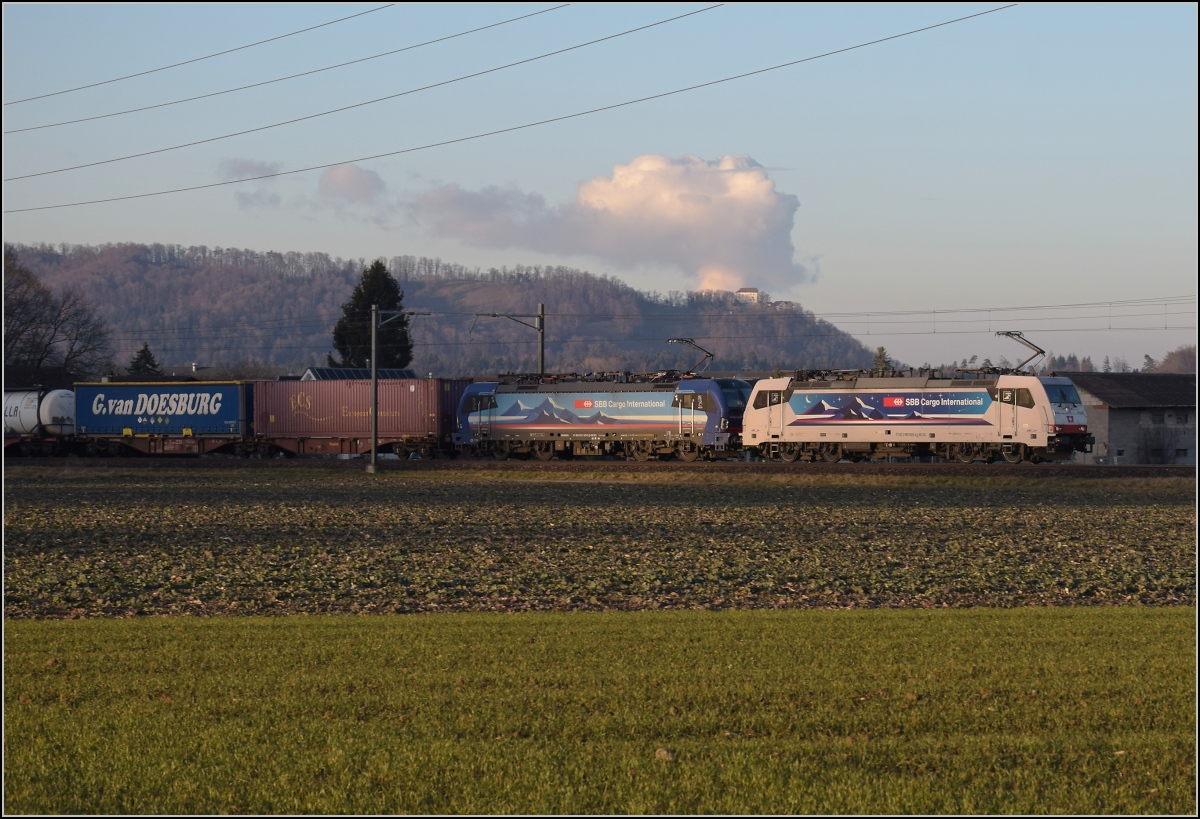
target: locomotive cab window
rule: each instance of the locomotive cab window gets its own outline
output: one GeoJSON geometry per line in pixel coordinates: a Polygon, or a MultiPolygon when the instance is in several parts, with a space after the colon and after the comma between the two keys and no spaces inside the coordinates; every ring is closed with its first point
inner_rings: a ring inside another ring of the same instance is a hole
{"type": "Polygon", "coordinates": [[[1014,405],[1025,408],[1033,408],[1035,405],[1031,391],[1026,388],[1012,389],[1014,388],[1001,388],[999,389],[989,389],[989,393],[994,401],[1008,405],[1014,405]]]}
{"type": "Polygon", "coordinates": [[[1082,403],[1078,393],[1073,385],[1067,384],[1044,384],[1050,402],[1054,404],[1066,404],[1081,405],[1082,403]]]}
{"type": "Polygon", "coordinates": [[[776,406],[783,403],[783,392],[776,390],[769,391],[765,390],[758,393],[755,397],[753,405],[754,409],[761,409],[770,406],[776,406]]]}
{"type": "Polygon", "coordinates": [[[726,403],[729,409],[743,409],[746,405],[747,396],[744,390],[740,390],[735,386],[728,386],[722,385],[721,388],[726,403]]]}
{"type": "Polygon", "coordinates": [[[672,404],[675,407],[693,409],[699,411],[710,411],[713,402],[707,393],[681,393],[674,396],[672,404]]]}

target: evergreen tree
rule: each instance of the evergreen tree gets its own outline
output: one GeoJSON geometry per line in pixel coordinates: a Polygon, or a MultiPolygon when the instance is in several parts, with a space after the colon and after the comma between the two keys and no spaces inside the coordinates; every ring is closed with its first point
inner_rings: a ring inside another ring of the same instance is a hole
{"type": "Polygon", "coordinates": [[[891,367],[891,363],[886,350],[884,346],[878,346],[875,351],[872,363],[872,369],[879,370],[885,370],[891,367]]]}
{"type": "Polygon", "coordinates": [[[127,373],[131,375],[162,375],[162,370],[155,358],[148,343],[144,342],[143,347],[134,355],[126,369],[127,373]]]}
{"type": "MultiPolygon", "coordinates": [[[[396,280],[388,271],[382,260],[377,260],[364,271],[360,282],[355,286],[350,300],[343,305],[343,316],[337,323],[333,331],[333,346],[341,355],[340,363],[331,355],[327,356],[328,365],[334,367],[368,367],[371,353],[371,306],[375,305],[381,310],[401,310],[403,305],[403,294],[396,280]]],[[[380,368],[404,368],[412,361],[412,344],[408,329],[409,317],[401,315],[380,326],[377,333],[378,360],[376,366],[380,368]]]]}
{"type": "Polygon", "coordinates": [[[1141,371],[1144,373],[1150,373],[1155,371],[1159,363],[1154,358],[1147,354],[1145,354],[1143,364],[1141,371]]]}

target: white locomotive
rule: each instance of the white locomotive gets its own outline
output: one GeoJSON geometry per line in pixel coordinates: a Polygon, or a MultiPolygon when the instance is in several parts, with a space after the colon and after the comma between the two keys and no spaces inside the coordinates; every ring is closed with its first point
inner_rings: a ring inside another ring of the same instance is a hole
{"type": "Polygon", "coordinates": [[[1090,452],[1094,438],[1088,434],[1085,410],[1073,383],[1067,378],[1021,375],[1002,375],[968,378],[938,378],[931,375],[889,376],[829,372],[758,380],[743,418],[742,444],[745,449],[756,449],[761,456],[791,462],[799,459],[828,461],[930,456],[967,463],[974,461],[1066,461],[1077,451],[1090,452]]]}

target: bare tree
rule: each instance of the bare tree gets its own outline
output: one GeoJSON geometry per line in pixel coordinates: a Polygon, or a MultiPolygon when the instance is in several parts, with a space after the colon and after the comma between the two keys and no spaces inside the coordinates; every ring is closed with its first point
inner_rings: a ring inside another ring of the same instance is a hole
{"type": "Polygon", "coordinates": [[[46,319],[53,311],[53,295],[37,278],[34,274],[19,264],[15,255],[10,250],[6,250],[4,260],[4,318],[4,360],[6,365],[25,364],[37,360],[40,356],[39,351],[45,348],[46,319]]]}
{"type": "Polygon", "coordinates": [[[6,249],[4,260],[4,362],[6,366],[21,366],[39,369],[52,367],[61,368],[80,377],[100,374],[108,361],[110,353],[109,332],[92,307],[77,290],[69,288],[57,297],[23,266],[12,251],[6,249]]]}

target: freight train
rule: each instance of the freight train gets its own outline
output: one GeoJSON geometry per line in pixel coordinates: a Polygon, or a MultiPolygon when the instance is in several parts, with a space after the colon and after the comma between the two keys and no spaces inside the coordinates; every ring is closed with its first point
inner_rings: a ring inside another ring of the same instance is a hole
{"type": "MultiPolygon", "coordinates": [[[[648,374],[628,373],[508,376],[474,383],[461,379],[387,379],[379,381],[378,450],[403,456],[454,456],[463,453],[495,458],[619,457],[634,461],[671,458],[689,461],[753,456],[782,462],[935,458],[957,461],[1065,461],[1092,448],[1085,410],[1070,379],[1017,373],[957,373],[958,377],[854,371],[803,371],[753,382],[670,371],[648,374]]],[[[360,455],[370,452],[370,381],[243,381],[163,383],[80,383],[71,391],[21,390],[5,394],[5,453],[24,455],[115,455],[131,452],[157,455],[226,453],[239,456],[360,455]]]]}

